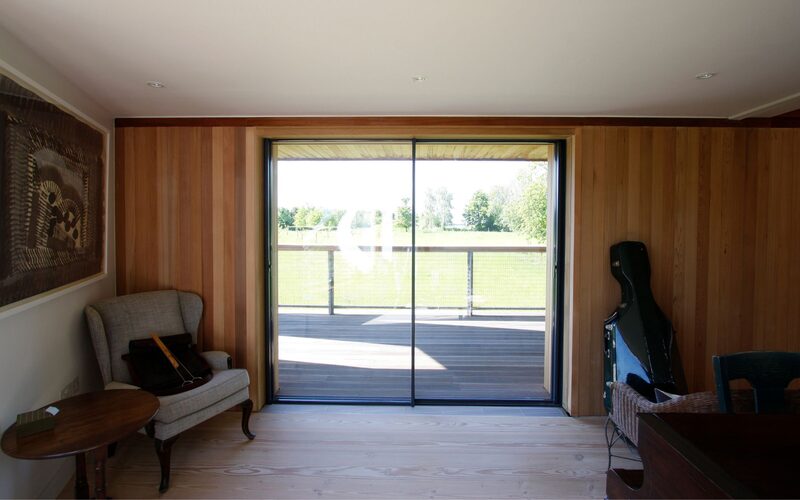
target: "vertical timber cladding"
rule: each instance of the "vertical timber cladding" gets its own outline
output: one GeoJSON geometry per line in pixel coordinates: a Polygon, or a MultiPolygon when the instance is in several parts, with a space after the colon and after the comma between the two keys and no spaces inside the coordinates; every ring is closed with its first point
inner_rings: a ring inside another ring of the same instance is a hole
{"type": "Polygon", "coordinates": [[[797,297],[800,264],[792,256],[800,252],[800,143],[800,129],[780,128],[664,127],[582,127],[576,147],[575,186],[576,194],[574,276],[571,412],[576,415],[601,414],[602,350],[601,322],[613,309],[621,294],[608,269],[608,247],[619,240],[643,240],[649,248],[652,270],[652,288],[656,299],[676,328],[681,357],[691,391],[713,390],[712,355],[755,349],[800,350],[800,339],[796,327],[800,319],[797,297]]]}
{"type": "Polygon", "coordinates": [[[197,293],[203,298],[204,310],[198,342],[203,350],[223,350],[232,355],[234,366],[248,369],[251,381],[251,397],[259,407],[264,404],[263,363],[263,288],[261,255],[263,232],[261,162],[256,160],[255,135],[245,127],[130,127],[116,129],[117,239],[117,286],[119,295],[149,290],[174,288],[197,293]]]}
{"type": "MultiPolygon", "coordinates": [[[[647,243],[652,261],[652,286],[656,299],[677,329],[679,347],[691,391],[712,389],[711,355],[751,349],[800,350],[800,338],[795,327],[800,321],[800,307],[796,306],[800,264],[794,257],[800,248],[800,189],[800,129],[685,126],[620,126],[577,126],[559,130],[574,135],[574,198],[566,201],[574,209],[572,273],[566,297],[572,297],[571,332],[565,332],[571,377],[565,377],[567,410],[575,416],[602,413],[602,321],[613,309],[621,294],[608,269],[608,247],[618,240],[637,239],[647,243]]],[[[118,294],[172,287],[200,292],[205,302],[202,340],[204,349],[223,349],[232,354],[236,365],[249,368],[252,398],[260,405],[264,403],[262,158],[256,154],[266,128],[204,125],[168,127],[127,124],[116,129],[118,294]]],[[[433,135],[524,136],[522,128],[494,127],[490,132],[474,130],[430,129],[433,135]]],[[[322,136],[325,128],[299,122],[293,135],[322,136]]],[[[351,127],[345,131],[350,139],[370,127],[351,127]]],[[[399,137],[403,130],[374,130],[399,137]]]]}

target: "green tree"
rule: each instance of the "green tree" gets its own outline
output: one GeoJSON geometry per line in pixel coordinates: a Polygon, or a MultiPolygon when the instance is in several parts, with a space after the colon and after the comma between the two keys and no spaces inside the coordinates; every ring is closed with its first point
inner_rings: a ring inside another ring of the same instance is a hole
{"type": "Polygon", "coordinates": [[[477,190],[464,208],[463,216],[465,224],[473,231],[493,231],[493,218],[489,212],[489,199],[486,193],[481,190],[477,190]]]}
{"type": "Polygon", "coordinates": [[[527,238],[539,242],[545,242],[547,233],[547,199],[546,166],[534,165],[521,174],[518,180],[518,184],[521,190],[515,200],[509,204],[504,216],[511,228],[515,231],[523,233],[527,238]]]}
{"type": "Polygon", "coordinates": [[[328,228],[333,229],[337,228],[341,220],[345,213],[345,210],[333,210],[326,213],[323,218],[322,222],[324,226],[328,228]]]}
{"type": "Polygon", "coordinates": [[[505,186],[495,186],[488,195],[489,203],[488,210],[489,216],[494,220],[494,231],[510,231],[510,227],[506,219],[505,214],[510,203],[511,199],[511,190],[505,186]]]}
{"type": "Polygon", "coordinates": [[[309,207],[301,207],[297,209],[294,218],[294,227],[301,228],[306,227],[306,216],[309,210],[309,207]]]}
{"type": "Polygon", "coordinates": [[[280,228],[287,228],[291,227],[295,225],[295,216],[298,210],[297,208],[287,209],[289,208],[279,208],[278,220],[278,224],[280,228]]]}
{"type": "Polygon", "coordinates": [[[303,227],[308,228],[317,226],[323,218],[324,214],[321,209],[314,207],[306,206],[304,207],[300,207],[297,211],[294,218],[294,223],[296,227],[303,227]]]}
{"type": "Polygon", "coordinates": [[[469,228],[474,231],[490,231],[495,232],[508,231],[508,227],[504,219],[503,214],[507,204],[508,194],[508,188],[494,187],[490,195],[481,190],[476,191],[466,206],[463,215],[464,221],[469,228]]]}
{"type": "Polygon", "coordinates": [[[410,200],[408,197],[402,199],[402,205],[397,208],[396,212],[396,216],[394,220],[394,225],[399,228],[406,230],[410,229],[413,223],[412,216],[412,209],[409,204],[410,200]]]}
{"type": "Polygon", "coordinates": [[[436,190],[429,189],[426,191],[425,210],[422,215],[422,224],[425,229],[444,228],[452,224],[452,204],[453,196],[445,187],[441,187],[436,190]]]}
{"type": "Polygon", "coordinates": [[[316,207],[312,207],[307,211],[305,218],[305,225],[308,227],[314,227],[318,225],[321,221],[324,215],[323,211],[316,207]]]}

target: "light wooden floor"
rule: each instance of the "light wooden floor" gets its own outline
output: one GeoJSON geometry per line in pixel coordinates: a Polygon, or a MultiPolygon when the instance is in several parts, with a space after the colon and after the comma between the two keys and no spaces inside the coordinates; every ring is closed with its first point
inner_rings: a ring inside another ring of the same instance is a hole
{"type": "MultiPolygon", "coordinates": [[[[345,498],[349,499],[408,498],[604,498],[605,489],[606,453],[602,418],[543,417],[481,413],[479,408],[461,414],[435,414],[431,411],[417,412],[410,408],[360,411],[358,407],[290,407],[279,405],[253,416],[251,427],[259,436],[249,443],[239,431],[239,413],[227,412],[183,434],[173,449],[171,488],[163,498],[345,498]]],[[[121,443],[117,456],[109,461],[108,493],[116,498],[156,498],[159,469],[151,440],[138,434],[121,443]]],[[[70,484],[61,496],[71,496],[70,484]]]]}
{"type": "MultiPolygon", "coordinates": [[[[279,375],[281,396],[362,398],[410,398],[411,333],[408,314],[347,314],[281,313],[279,319],[279,375]]],[[[485,316],[463,317],[451,314],[418,315],[416,330],[416,397],[423,399],[549,399],[548,390],[543,386],[544,366],[544,316],[485,316]]]]}

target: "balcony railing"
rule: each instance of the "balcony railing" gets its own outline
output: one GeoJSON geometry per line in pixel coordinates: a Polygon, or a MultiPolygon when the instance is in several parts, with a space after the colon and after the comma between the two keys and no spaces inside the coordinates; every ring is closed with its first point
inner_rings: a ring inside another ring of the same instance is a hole
{"type": "MultiPolygon", "coordinates": [[[[455,307],[465,309],[467,315],[471,316],[475,310],[533,310],[542,309],[545,304],[541,303],[536,306],[507,306],[499,305],[478,307],[474,302],[475,296],[475,255],[484,253],[505,254],[542,254],[543,258],[546,252],[546,247],[542,245],[536,246],[423,246],[398,245],[390,247],[392,253],[405,254],[409,255],[413,248],[418,254],[439,253],[465,254],[466,260],[466,267],[463,304],[455,307]]],[[[336,293],[336,277],[335,254],[342,251],[338,245],[310,244],[282,244],[278,246],[278,252],[325,252],[327,256],[327,304],[289,304],[279,303],[280,307],[295,307],[318,308],[327,307],[328,314],[333,315],[336,308],[407,309],[411,306],[397,305],[337,305],[335,301],[336,293]]],[[[383,253],[384,247],[380,245],[374,246],[359,246],[359,250],[377,253],[383,253]]],[[[538,273],[543,281],[546,271],[546,259],[540,259],[538,273]]]]}

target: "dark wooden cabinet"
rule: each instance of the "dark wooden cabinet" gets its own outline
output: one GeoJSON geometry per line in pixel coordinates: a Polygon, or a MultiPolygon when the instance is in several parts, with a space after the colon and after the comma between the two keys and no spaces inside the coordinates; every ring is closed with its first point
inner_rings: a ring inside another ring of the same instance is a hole
{"type": "Polygon", "coordinates": [[[607,475],[607,498],[800,498],[800,415],[784,415],[666,414],[641,414],[639,420],[639,450],[643,464],[643,470],[610,469],[607,475]]]}

